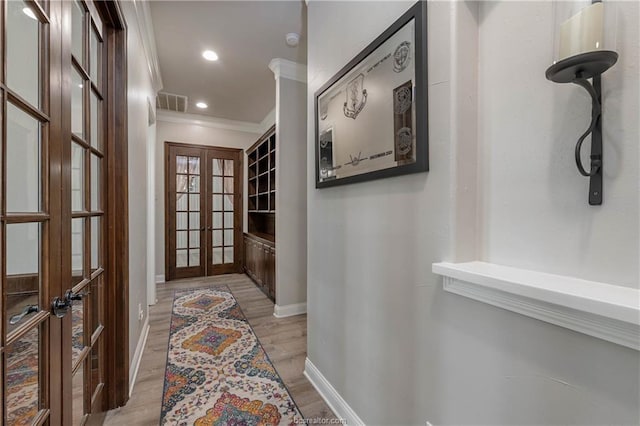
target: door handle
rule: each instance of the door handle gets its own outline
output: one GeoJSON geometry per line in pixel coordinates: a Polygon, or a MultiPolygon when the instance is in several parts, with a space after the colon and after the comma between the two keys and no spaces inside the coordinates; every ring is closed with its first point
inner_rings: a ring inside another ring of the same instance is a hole
{"type": "Polygon", "coordinates": [[[82,300],[88,294],[87,292],[75,293],[71,290],[67,290],[65,293],[65,298],[67,302],[70,306],[73,305],[73,302],[82,300]]]}
{"type": "Polygon", "coordinates": [[[68,311],[70,307],[72,307],[75,301],[81,300],[89,293],[85,292],[79,293],[75,293],[70,289],[65,292],[64,298],[55,297],[52,302],[52,312],[56,317],[61,318],[65,316],[68,311]]]}
{"type": "Polygon", "coordinates": [[[199,230],[202,232],[204,232],[206,229],[206,227],[203,227],[199,230]]]}
{"type": "Polygon", "coordinates": [[[10,317],[9,324],[14,325],[18,323],[26,316],[32,313],[40,312],[39,311],[39,306],[37,305],[27,305],[20,314],[17,314],[10,317]]]}

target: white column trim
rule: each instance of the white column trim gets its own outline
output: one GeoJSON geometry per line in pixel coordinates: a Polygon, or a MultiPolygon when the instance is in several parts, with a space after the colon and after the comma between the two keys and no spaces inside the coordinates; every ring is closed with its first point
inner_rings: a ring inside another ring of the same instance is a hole
{"type": "Polygon", "coordinates": [[[132,395],[135,384],[141,363],[142,358],[143,354],[148,338],[150,328],[148,311],[139,340],[131,363],[129,381],[129,398],[132,395]]]}
{"type": "Polygon", "coordinates": [[[284,78],[297,81],[303,83],[307,83],[307,69],[306,65],[280,58],[273,58],[269,64],[269,67],[274,74],[274,78],[277,80],[281,78],[284,78]]]}
{"type": "Polygon", "coordinates": [[[274,307],[274,316],[277,318],[283,318],[298,315],[305,314],[307,311],[307,306],[306,302],[304,303],[293,304],[281,306],[276,304],[274,307]]]}

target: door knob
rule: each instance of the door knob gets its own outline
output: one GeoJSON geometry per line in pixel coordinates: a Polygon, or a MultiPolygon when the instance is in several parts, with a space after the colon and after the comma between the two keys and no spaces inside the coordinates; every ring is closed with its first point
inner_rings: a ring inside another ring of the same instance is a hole
{"type": "Polygon", "coordinates": [[[75,293],[71,290],[67,290],[65,293],[65,298],[67,302],[70,306],[73,305],[73,302],[82,300],[88,293],[84,292],[79,293],[75,293]]]}
{"type": "Polygon", "coordinates": [[[61,318],[65,316],[67,312],[70,305],[69,304],[66,299],[62,299],[58,297],[55,297],[52,302],[52,312],[57,318],[61,318]]]}
{"type": "Polygon", "coordinates": [[[10,317],[9,324],[14,325],[18,323],[26,316],[32,313],[34,313],[39,312],[39,308],[38,305],[27,305],[20,314],[17,314],[10,317]]]}

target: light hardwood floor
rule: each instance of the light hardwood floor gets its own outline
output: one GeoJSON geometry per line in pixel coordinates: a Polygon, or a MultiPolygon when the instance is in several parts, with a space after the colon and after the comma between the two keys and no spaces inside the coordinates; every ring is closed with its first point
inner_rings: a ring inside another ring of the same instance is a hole
{"type": "Polygon", "coordinates": [[[222,276],[174,281],[168,283],[158,284],[157,293],[158,303],[150,308],[150,331],[132,396],[126,406],[109,411],[104,425],[158,425],[160,418],[161,405],[173,296],[174,289],[196,288],[224,284],[229,287],[267,353],[305,418],[336,418],[321,397],[303,375],[304,363],[306,356],[306,315],[278,319],[273,316],[273,304],[252,282],[246,275],[236,274],[222,276]]]}

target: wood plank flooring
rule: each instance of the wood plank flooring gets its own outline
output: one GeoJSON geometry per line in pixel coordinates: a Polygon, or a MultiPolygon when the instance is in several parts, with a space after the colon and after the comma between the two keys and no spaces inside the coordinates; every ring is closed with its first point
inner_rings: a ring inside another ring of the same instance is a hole
{"type": "Polygon", "coordinates": [[[304,363],[306,356],[306,315],[278,319],[273,316],[273,304],[243,273],[213,277],[174,281],[157,285],[158,304],[150,307],[150,330],[133,393],[127,405],[108,412],[104,425],[159,425],[160,415],[173,295],[175,289],[199,288],[215,285],[226,284],[230,289],[237,300],[246,317],[305,418],[324,418],[329,419],[336,418],[324,401],[303,375],[304,363]]]}

